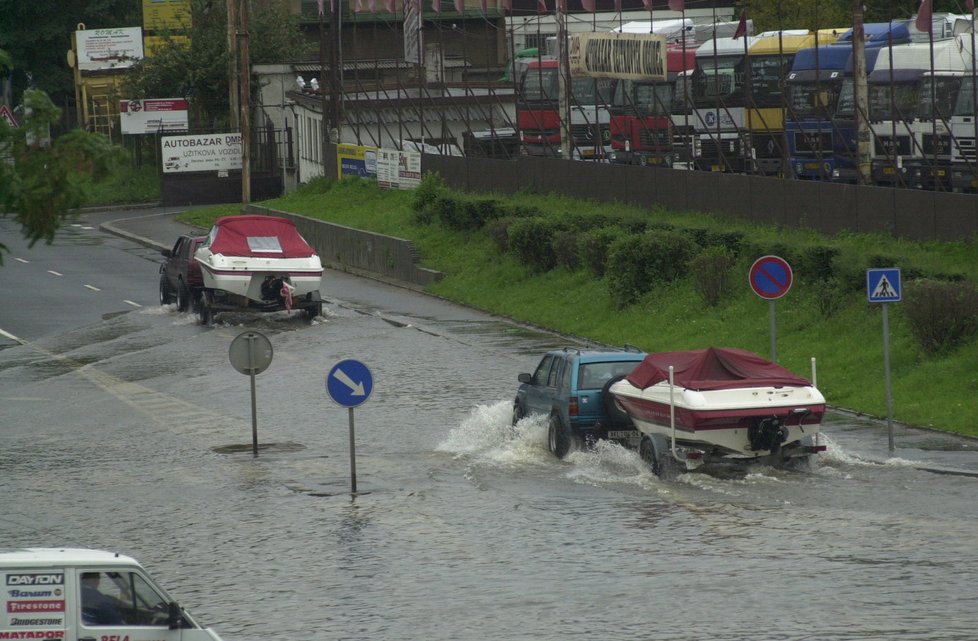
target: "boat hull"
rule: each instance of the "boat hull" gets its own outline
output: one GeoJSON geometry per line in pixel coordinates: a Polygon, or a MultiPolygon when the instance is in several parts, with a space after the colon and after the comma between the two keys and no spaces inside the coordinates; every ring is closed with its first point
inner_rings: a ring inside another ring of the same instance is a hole
{"type": "Polygon", "coordinates": [[[669,383],[662,383],[640,390],[623,379],[610,388],[618,403],[629,416],[638,430],[645,434],[658,434],[672,439],[674,433],[677,444],[687,448],[701,449],[715,457],[731,459],[753,459],[771,456],[804,440],[808,442],[816,439],[825,410],[824,397],[813,387],[754,387],[701,391],[673,387],[671,393],[669,383]]]}
{"type": "Polygon", "coordinates": [[[197,259],[200,264],[205,288],[220,290],[256,301],[268,300],[268,280],[283,279],[291,285],[293,298],[302,297],[312,292],[318,292],[321,286],[323,270],[318,256],[307,258],[259,258],[216,255],[198,251],[197,259]]]}

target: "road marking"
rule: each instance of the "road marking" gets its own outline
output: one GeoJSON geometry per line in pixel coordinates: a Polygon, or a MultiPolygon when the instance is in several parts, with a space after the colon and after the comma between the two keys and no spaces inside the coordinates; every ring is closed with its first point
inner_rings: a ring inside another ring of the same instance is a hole
{"type": "Polygon", "coordinates": [[[28,264],[30,261],[27,260],[22,258],[17,257],[13,260],[26,264],[28,264]]]}
{"type": "Polygon", "coordinates": [[[141,308],[143,306],[133,301],[124,298],[124,302],[132,306],[137,308],[141,308]]]}
{"type": "Polygon", "coordinates": [[[53,270],[47,270],[48,272],[49,273],[56,276],[63,276],[63,274],[53,270]]]}
{"type": "Polygon", "coordinates": [[[93,291],[101,291],[100,289],[92,285],[86,284],[85,283],[84,287],[89,289],[93,291]]]}

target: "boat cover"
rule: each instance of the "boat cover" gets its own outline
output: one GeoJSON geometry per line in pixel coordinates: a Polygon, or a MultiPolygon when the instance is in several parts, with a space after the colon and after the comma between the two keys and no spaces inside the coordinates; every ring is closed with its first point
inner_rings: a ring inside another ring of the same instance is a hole
{"type": "Polygon", "coordinates": [[[211,253],[229,256],[263,257],[270,258],[306,258],[316,254],[297,231],[293,222],[285,218],[259,215],[237,215],[217,218],[209,236],[211,253]]]}
{"type": "Polygon", "coordinates": [[[811,382],[766,359],[741,349],[712,347],[706,349],[649,354],[626,378],[635,388],[644,389],[669,379],[668,366],[674,367],[673,379],[676,386],[698,391],[750,387],[783,386],[810,386],[811,382]]]}

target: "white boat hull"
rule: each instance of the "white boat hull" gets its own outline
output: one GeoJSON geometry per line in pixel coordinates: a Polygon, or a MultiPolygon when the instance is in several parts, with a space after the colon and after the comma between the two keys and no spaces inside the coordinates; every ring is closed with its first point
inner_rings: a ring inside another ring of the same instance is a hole
{"type": "Polygon", "coordinates": [[[220,290],[256,301],[264,301],[262,287],[267,279],[284,278],[292,287],[292,298],[298,298],[312,292],[318,292],[321,285],[323,270],[318,256],[303,258],[265,258],[226,256],[199,250],[196,258],[200,264],[205,288],[220,290]]]}

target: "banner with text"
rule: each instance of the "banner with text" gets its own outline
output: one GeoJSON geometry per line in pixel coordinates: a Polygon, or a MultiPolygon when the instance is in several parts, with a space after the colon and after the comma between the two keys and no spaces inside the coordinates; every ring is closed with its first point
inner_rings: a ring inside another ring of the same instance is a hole
{"type": "Polygon", "coordinates": [[[242,166],[242,135],[238,132],[218,134],[175,136],[169,136],[161,138],[161,149],[164,173],[172,173],[240,170],[242,166]]]}

